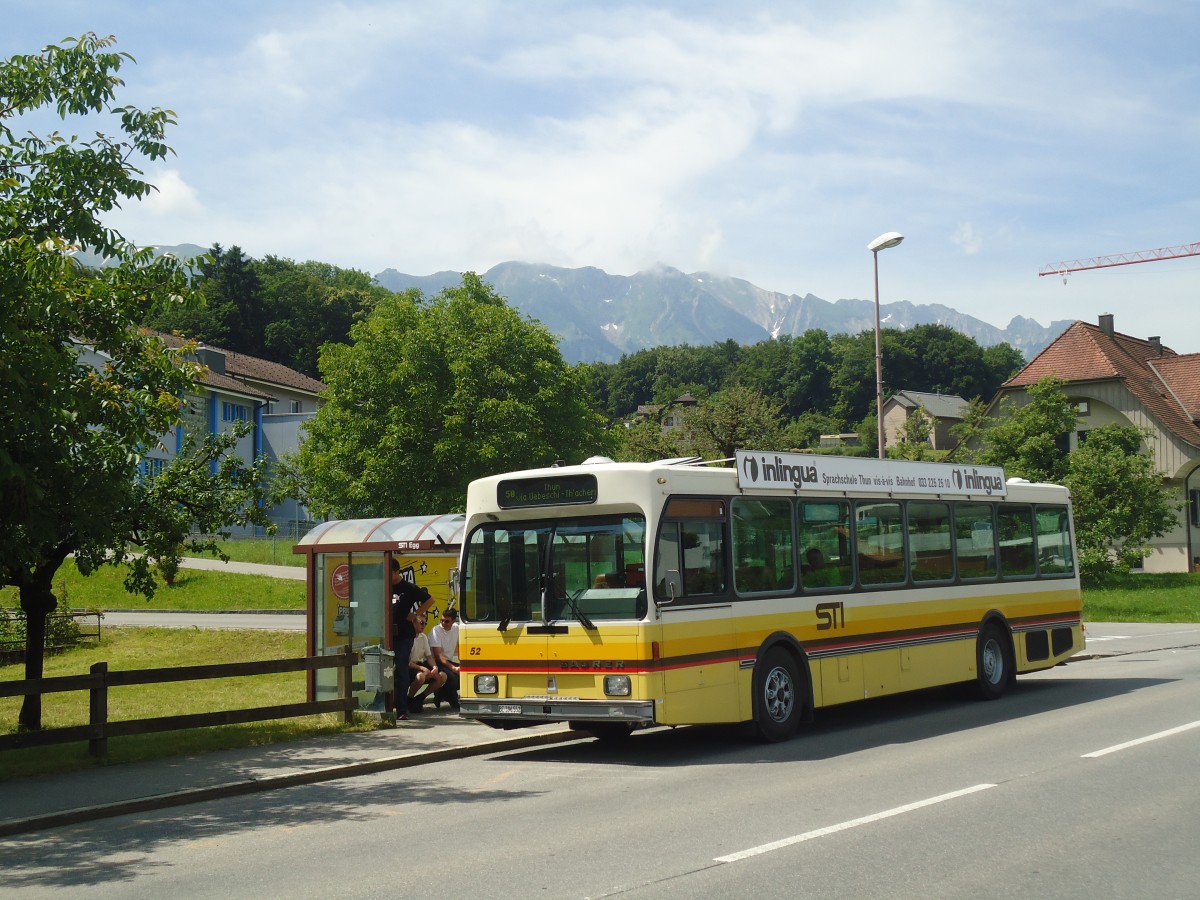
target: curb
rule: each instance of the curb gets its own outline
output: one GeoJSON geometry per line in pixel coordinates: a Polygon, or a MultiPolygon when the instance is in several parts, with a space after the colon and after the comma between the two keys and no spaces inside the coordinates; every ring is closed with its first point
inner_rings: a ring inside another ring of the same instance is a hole
{"type": "Polygon", "coordinates": [[[61,811],[22,819],[0,821],[0,838],[139,812],[151,811],[230,797],[246,795],[300,785],[311,784],[491,753],[586,739],[588,735],[565,730],[407,754],[348,764],[171,792],[142,798],[61,811]]]}

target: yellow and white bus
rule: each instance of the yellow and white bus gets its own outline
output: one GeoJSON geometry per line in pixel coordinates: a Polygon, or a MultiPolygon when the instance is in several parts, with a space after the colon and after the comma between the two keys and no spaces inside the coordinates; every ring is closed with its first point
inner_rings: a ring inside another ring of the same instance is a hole
{"type": "Polygon", "coordinates": [[[516,472],[477,480],[470,485],[457,591],[461,613],[461,714],[501,728],[560,721],[608,739],[648,726],[748,722],[767,740],[786,739],[820,707],[965,681],[987,700],[999,697],[1017,674],[1053,667],[1084,648],[1070,497],[1065,487],[1005,479],[1002,468],[738,450],[734,468],[685,458],[645,464],[596,459],[582,465],[516,472]]]}

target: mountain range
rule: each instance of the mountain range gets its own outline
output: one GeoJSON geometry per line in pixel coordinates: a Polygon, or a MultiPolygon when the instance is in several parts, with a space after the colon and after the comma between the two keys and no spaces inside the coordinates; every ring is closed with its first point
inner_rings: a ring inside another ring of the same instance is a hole
{"type": "MultiPolygon", "coordinates": [[[[831,334],[856,334],[874,329],[874,301],[846,298],[831,302],[810,294],[802,296],[767,290],[742,279],[702,272],[686,273],[663,264],[629,276],[611,275],[595,267],[565,268],[522,262],[504,262],[479,275],[523,315],[538,320],[560,339],[561,352],[567,362],[616,362],[622,355],[657,346],[706,346],[730,339],[746,345],[785,335],[797,336],[815,328],[831,334]]],[[[1003,329],[939,304],[918,304],[904,301],[880,304],[882,327],[905,329],[924,324],[940,324],[973,338],[982,348],[1006,342],[1030,360],[1071,324],[1071,320],[1053,321],[1048,327],[1019,315],[1003,329]]],[[[396,292],[416,287],[428,296],[461,283],[460,272],[444,271],[425,276],[408,275],[389,268],[373,276],[378,284],[396,292]]],[[[171,252],[186,260],[207,251],[196,244],[156,247],[158,253],[171,252]]],[[[83,263],[102,267],[104,261],[81,254],[83,263]]]]}
{"type": "MultiPolygon", "coordinates": [[[[627,276],[612,275],[593,267],[572,269],[518,262],[505,262],[479,275],[523,314],[538,320],[560,338],[563,357],[570,362],[616,362],[622,355],[650,347],[680,345],[705,346],[731,339],[745,345],[784,335],[799,335],[812,328],[832,334],[854,334],[875,329],[875,308],[873,300],[843,299],[831,302],[812,295],[789,295],[760,288],[745,280],[702,272],[687,273],[662,265],[627,276]]],[[[940,324],[973,338],[982,347],[1007,342],[1030,360],[1071,324],[1068,320],[1052,322],[1048,327],[1017,315],[1002,329],[940,304],[881,303],[880,313],[883,328],[905,329],[924,324],[940,324]]],[[[427,295],[461,283],[461,274],[449,271],[414,277],[389,268],[374,277],[379,284],[395,292],[415,287],[427,295]]]]}

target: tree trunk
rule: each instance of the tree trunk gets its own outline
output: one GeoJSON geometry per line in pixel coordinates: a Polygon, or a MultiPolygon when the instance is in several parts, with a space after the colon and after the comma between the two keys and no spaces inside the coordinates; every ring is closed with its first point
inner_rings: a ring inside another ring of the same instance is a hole
{"type": "MultiPolygon", "coordinates": [[[[26,643],[25,676],[26,680],[43,678],[47,616],[57,607],[57,600],[52,591],[53,570],[43,577],[40,572],[20,585],[19,590],[21,606],[26,615],[27,638],[26,643]]],[[[31,694],[24,697],[18,720],[18,730],[40,730],[42,726],[42,698],[40,694],[31,694]]]]}

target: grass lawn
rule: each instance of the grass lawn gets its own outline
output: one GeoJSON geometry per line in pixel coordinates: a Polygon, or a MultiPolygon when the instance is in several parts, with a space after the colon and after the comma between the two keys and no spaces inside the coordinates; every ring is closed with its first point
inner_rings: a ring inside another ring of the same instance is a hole
{"type": "MultiPolygon", "coordinates": [[[[107,566],[86,577],[80,575],[73,560],[68,560],[60,569],[54,580],[54,590],[62,609],[160,609],[206,611],[239,610],[273,611],[278,610],[304,610],[306,605],[305,582],[296,580],[181,568],[173,586],[160,585],[153,599],[149,601],[125,591],[123,570],[107,566]]],[[[19,603],[16,588],[0,588],[0,606],[17,607],[19,603]]]]}
{"type": "Polygon", "coordinates": [[[217,542],[231,561],[292,566],[303,568],[306,563],[306,555],[294,554],[291,549],[298,540],[290,537],[261,538],[243,539],[217,542]]]}
{"type": "MultiPolygon", "coordinates": [[[[350,725],[343,722],[340,713],[111,738],[106,761],[89,757],[86,742],[0,752],[0,780],[221,749],[259,745],[315,735],[375,729],[373,721],[363,715],[350,725]]],[[[189,665],[294,658],[305,656],[304,635],[296,633],[105,627],[101,641],[45,658],[45,676],[85,675],[93,663],[105,661],[113,671],[189,665]]],[[[111,721],[305,702],[305,673],[297,672],[200,681],[130,686],[110,689],[108,699],[111,721]]],[[[43,695],[43,725],[47,728],[87,724],[89,693],[83,690],[43,695]]],[[[0,733],[14,733],[22,698],[0,698],[0,733]]],[[[23,664],[0,665],[0,682],[24,678],[23,664]]]]}
{"type": "Polygon", "coordinates": [[[1099,586],[1086,587],[1083,592],[1084,615],[1085,621],[1106,622],[1185,623],[1200,622],[1200,575],[1193,573],[1171,573],[1167,574],[1144,574],[1115,577],[1099,586]]]}

